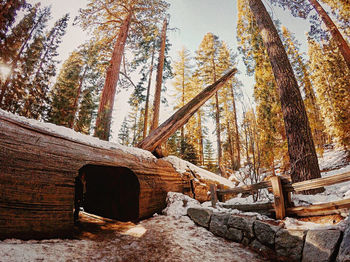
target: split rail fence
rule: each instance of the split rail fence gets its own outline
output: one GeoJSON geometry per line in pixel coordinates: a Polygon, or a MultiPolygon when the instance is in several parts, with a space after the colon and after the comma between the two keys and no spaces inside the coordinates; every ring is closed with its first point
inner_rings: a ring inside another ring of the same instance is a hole
{"type": "Polygon", "coordinates": [[[314,179],[301,182],[293,183],[286,179],[279,176],[273,176],[267,181],[265,181],[255,184],[243,186],[231,189],[217,189],[215,185],[210,185],[212,206],[215,207],[219,197],[220,198],[229,194],[237,194],[241,193],[252,194],[256,193],[258,190],[266,188],[272,190],[274,197],[274,202],[260,204],[240,205],[225,205],[225,207],[241,210],[241,211],[252,212],[266,211],[275,212],[277,219],[282,219],[287,215],[303,217],[309,216],[328,215],[340,213],[341,210],[350,209],[350,199],[346,199],[319,204],[315,204],[307,206],[293,206],[291,202],[291,193],[294,192],[296,193],[301,191],[319,188],[345,182],[350,181],[350,172],[322,178],[314,179]]]}

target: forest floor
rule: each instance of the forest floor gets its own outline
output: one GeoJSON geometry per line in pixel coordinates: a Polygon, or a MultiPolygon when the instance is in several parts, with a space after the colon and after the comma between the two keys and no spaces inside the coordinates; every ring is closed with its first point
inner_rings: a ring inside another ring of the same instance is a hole
{"type": "Polygon", "coordinates": [[[11,239],[0,241],[0,261],[124,261],[196,261],[200,262],[211,261],[243,261],[253,262],[265,260],[257,254],[239,244],[215,236],[204,228],[196,226],[187,216],[170,216],[158,215],[135,224],[130,222],[120,222],[82,213],[80,225],[76,227],[73,239],[32,240],[26,241],[11,239]]]}

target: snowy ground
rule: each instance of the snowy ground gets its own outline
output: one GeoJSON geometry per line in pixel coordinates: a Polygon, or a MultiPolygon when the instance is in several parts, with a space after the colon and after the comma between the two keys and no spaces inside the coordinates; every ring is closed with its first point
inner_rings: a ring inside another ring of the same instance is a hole
{"type": "MultiPolygon", "coordinates": [[[[315,195],[310,195],[292,194],[292,200],[296,206],[305,206],[315,204],[325,203],[350,198],[350,182],[345,182],[325,187],[325,192],[315,195]]],[[[337,150],[326,150],[322,158],[319,158],[319,163],[322,177],[326,177],[350,172],[350,165],[347,153],[339,149],[337,150]]],[[[338,218],[336,222],[330,224],[328,223],[319,224],[301,221],[296,219],[287,217],[283,222],[286,228],[292,229],[305,228],[303,229],[334,228],[338,228],[343,229],[345,222],[343,221],[339,223],[338,218]]],[[[226,204],[247,204],[273,202],[273,195],[265,189],[260,191],[260,199],[255,203],[252,196],[244,197],[240,194],[235,198],[226,201],[226,204]]],[[[240,181],[240,185],[247,184],[247,181],[240,181]]],[[[348,212],[341,215],[345,218],[348,216],[348,212]]],[[[237,174],[234,178],[240,178],[237,174]]]]}
{"type": "MultiPolygon", "coordinates": [[[[232,261],[244,262],[265,261],[259,255],[241,245],[215,236],[204,228],[196,226],[187,216],[182,216],[187,210],[183,206],[183,198],[180,194],[174,197],[166,211],[168,215],[158,215],[135,224],[128,222],[119,222],[109,220],[83,213],[80,226],[76,228],[75,239],[58,239],[37,241],[33,240],[27,241],[12,239],[0,241],[0,261],[126,261],[167,261],[171,262],[182,261],[204,262],[215,261],[219,262],[232,261]]],[[[197,205],[196,201],[187,200],[187,207],[197,205]]]]}

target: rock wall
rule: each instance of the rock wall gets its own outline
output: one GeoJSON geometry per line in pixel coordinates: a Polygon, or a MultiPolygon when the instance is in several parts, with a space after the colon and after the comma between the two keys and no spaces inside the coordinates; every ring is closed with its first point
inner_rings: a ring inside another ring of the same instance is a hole
{"type": "Polygon", "coordinates": [[[310,262],[333,261],[341,262],[350,261],[350,223],[347,228],[344,232],[335,229],[319,230],[291,230],[285,229],[277,223],[273,221],[262,221],[253,216],[236,215],[225,213],[216,213],[209,209],[201,208],[189,208],[187,212],[188,216],[197,224],[206,228],[216,235],[245,245],[263,254],[274,261],[295,261],[310,262]]]}

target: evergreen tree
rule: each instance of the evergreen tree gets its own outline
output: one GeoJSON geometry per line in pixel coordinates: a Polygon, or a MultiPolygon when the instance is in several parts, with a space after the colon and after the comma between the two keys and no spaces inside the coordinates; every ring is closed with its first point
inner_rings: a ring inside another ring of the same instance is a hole
{"type": "Polygon", "coordinates": [[[27,92],[23,102],[23,107],[19,113],[21,115],[31,118],[44,118],[47,113],[49,101],[50,82],[56,73],[56,66],[58,61],[54,58],[58,56],[57,48],[61,42],[66,30],[69,17],[68,13],[58,20],[50,31],[46,35],[42,42],[42,48],[41,55],[35,66],[35,71],[33,76],[28,79],[29,81],[26,85],[27,92]]]}
{"type": "MultiPolygon", "coordinates": [[[[248,2],[260,31],[261,36],[269,57],[276,82],[279,89],[280,98],[286,133],[288,144],[288,149],[291,165],[291,177],[293,182],[303,181],[320,177],[320,172],[318,162],[311,131],[299,88],[287,55],[277,31],[266,9],[261,0],[249,0],[248,2]]],[[[324,189],[304,191],[303,193],[308,194],[322,192],[324,189]]]]}
{"type": "Polygon", "coordinates": [[[51,93],[51,105],[49,117],[50,122],[68,127],[73,128],[77,131],[89,134],[96,114],[96,108],[98,95],[103,85],[103,80],[101,76],[103,74],[105,61],[99,56],[100,50],[104,50],[105,46],[99,42],[92,41],[82,45],[70,55],[63,65],[59,75],[51,93]]]}
{"type": "MultiPolygon", "coordinates": [[[[181,108],[193,97],[188,94],[190,87],[191,68],[189,51],[184,48],[178,52],[179,60],[175,61],[174,66],[174,79],[173,83],[177,97],[176,101],[175,108],[181,108]]],[[[183,147],[188,143],[185,143],[185,127],[181,127],[181,152],[184,152],[185,148],[183,147]]]]}
{"type": "Polygon", "coordinates": [[[322,46],[309,38],[309,50],[311,74],[312,81],[317,93],[317,99],[320,105],[327,129],[337,144],[341,145],[346,149],[348,149],[350,141],[350,87],[349,89],[350,74],[349,70],[346,68],[344,60],[339,55],[339,51],[333,41],[322,46]]]}
{"type": "MultiPolygon", "coordinates": [[[[37,5],[30,9],[29,13],[14,27],[11,34],[6,39],[4,46],[1,47],[0,50],[5,50],[1,57],[4,62],[8,64],[11,73],[7,77],[1,84],[0,101],[0,107],[9,110],[12,101],[15,101],[15,97],[13,97],[16,93],[22,91],[17,88],[22,88],[26,85],[23,83],[18,84],[21,80],[22,76],[21,71],[27,60],[31,60],[34,58],[27,58],[25,54],[29,54],[28,47],[33,39],[40,40],[42,34],[50,15],[50,8],[39,9],[38,5],[37,5]],[[17,86],[13,86],[13,81],[17,81],[17,86]],[[3,102],[5,94],[7,102],[3,102]]],[[[41,48],[40,45],[35,48],[41,48]]],[[[29,62],[33,64],[33,61],[29,62]]]]}
{"type": "Polygon", "coordinates": [[[129,134],[129,130],[128,121],[125,117],[124,120],[121,126],[118,136],[119,140],[122,145],[124,145],[128,146],[130,143],[129,138],[130,140],[129,134]]]}
{"type": "Polygon", "coordinates": [[[105,1],[90,0],[87,8],[81,10],[80,21],[84,28],[89,28],[93,29],[96,36],[106,42],[114,42],[113,52],[110,61],[109,67],[106,74],[106,79],[101,98],[97,117],[95,135],[102,139],[107,140],[109,139],[111,119],[116,88],[117,83],[119,78],[120,68],[125,46],[127,42],[136,41],[141,38],[140,34],[156,24],[164,17],[164,13],[168,6],[166,2],[159,0],[150,2],[145,0],[135,2],[135,1],[105,1]]]}
{"type": "MultiPolygon", "coordinates": [[[[276,3],[285,8],[286,7],[291,10],[292,14],[299,17],[306,18],[309,16],[311,10],[314,9],[327,27],[329,33],[332,37],[339,50],[345,61],[348,68],[350,69],[350,49],[349,45],[343,37],[338,28],[321,5],[317,0],[288,1],[282,0],[269,0],[273,3],[277,4],[276,3]]],[[[315,16],[310,16],[311,20],[315,20],[315,16]]],[[[315,28],[311,28],[311,31],[321,31],[319,30],[315,30],[315,28]]],[[[349,5],[343,2],[345,7],[349,5]]]]}
{"type": "MultiPolygon", "coordinates": [[[[18,11],[25,7],[27,5],[25,0],[5,0],[0,3],[0,47],[3,47],[4,41],[6,41],[6,35],[13,24],[18,11]]],[[[1,58],[3,53],[4,54],[3,50],[0,49],[0,56],[1,58]]]]}
{"type": "MultiPolygon", "coordinates": [[[[204,37],[196,53],[195,59],[197,64],[197,69],[198,75],[203,82],[208,85],[214,83],[220,76],[217,67],[218,63],[219,51],[221,44],[217,36],[211,33],[207,33],[204,37]]],[[[215,95],[213,106],[213,110],[215,114],[216,129],[218,154],[218,165],[223,176],[224,172],[222,164],[222,150],[221,133],[220,114],[219,95],[219,90],[215,95]]]]}
{"type": "Polygon", "coordinates": [[[215,160],[213,159],[214,153],[213,147],[211,141],[206,139],[204,145],[204,165],[206,169],[212,172],[216,172],[217,170],[215,163],[215,160]]]}
{"type": "MultiPolygon", "coordinates": [[[[288,167],[287,146],[281,106],[279,98],[277,86],[274,77],[272,69],[267,53],[267,51],[259,34],[258,28],[248,7],[248,2],[244,0],[238,1],[239,19],[237,30],[238,40],[240,44],[240,51],[245,59],[245,63],[249,74],[254,73],[255,78],[254,97],[257,103],[256,111],[257,119],[256,119],[259,138],[255,138],[254,141],[259,141],[260,146],[259,151],[260,157],[259,161],[261,166],[270,169],[274,172],[274,168],[277,162],[282,161],[284,169],[288,167]]],[[[249,133],[247,127],[244,132],[249,133]]]]}
{"type": "Polygon", "coordinates": [[[77,94],[77,90],[79,86],[80,77],[83,70],[83,59],[81,55],[78,51],[74,51],[64,63],[52,91],[52,99],[50,112],[49,121],[55,124],[64,126],[69,127],[69,123],[74,119],[74,113],[77,109],[73,107],[75,98],[77,94]]]}

